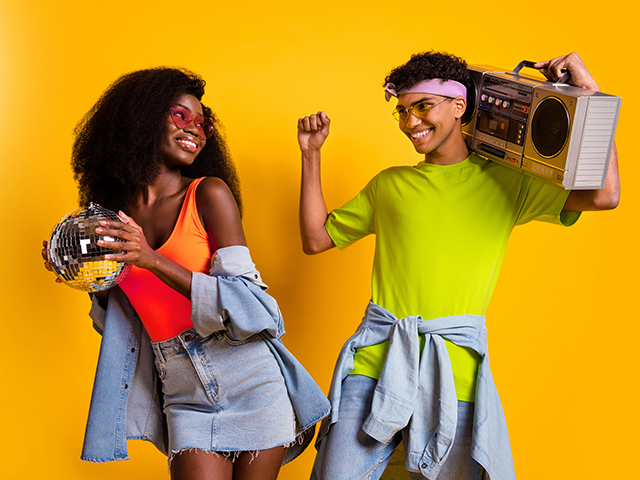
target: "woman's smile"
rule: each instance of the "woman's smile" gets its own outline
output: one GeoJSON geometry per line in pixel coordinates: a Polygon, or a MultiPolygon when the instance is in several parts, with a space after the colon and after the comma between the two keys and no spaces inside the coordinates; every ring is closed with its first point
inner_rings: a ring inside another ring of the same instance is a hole
{"type": "Polygon", "coordinates": [[[175,141],[179,144],[185,149],[190,152],[193,153],[197,150],[199,144],[200,143],[190,136],[185,136],[187,137],[181,137],[176,139],[175,141]]]}

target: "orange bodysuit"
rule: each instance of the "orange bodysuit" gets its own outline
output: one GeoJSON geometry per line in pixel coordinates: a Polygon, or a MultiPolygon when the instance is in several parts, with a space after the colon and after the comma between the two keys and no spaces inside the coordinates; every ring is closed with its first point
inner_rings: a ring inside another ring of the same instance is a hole
{"type": "MultiPolygon", "coordinates": [[[[150,271],[133,266],[129,274],[119,285],[140,317],[152,341],[157,342],[172,338],[193,327],[191,319],[191,301],[164,283],[150,271]]],[[[209,273],[211,258],[216,249],[200,220],[196,205],[196,190],[203,177],[193,181],[188,188],[178,219],[170,236],[164,244],[155,251],[193,272],[209,273]]]]}

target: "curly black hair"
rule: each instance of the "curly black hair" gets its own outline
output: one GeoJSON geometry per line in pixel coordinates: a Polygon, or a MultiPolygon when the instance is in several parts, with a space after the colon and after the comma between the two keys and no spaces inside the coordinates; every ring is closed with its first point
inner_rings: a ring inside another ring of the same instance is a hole
{"type": "Polygon", "coordinates": [[[410,88],[420,82],[431,79],[452,80],[462,83],[467,89],[472,88],[471,80],[467,70],[467,63],[462,59],[453,55],[443,52],[428,51],[419,53],[412,55],[409,61],[402,65],[392,70],[386,77],[383,86],[388,83],[392,83],[396,86],[398,90],[404,88],[410,88]]]}
{"type": "MultiPolygon", "coordinates": [[[[135,189],[150,185],[159,173],[162,160],[161,143],[167,131],[167,121],[170,109],[181,95],[190,94],[201,100],[204,93],[205,82],[199,75],[182,68],[160,67],[136,71],[123,75],[110,85],[100,98],[74,129],[75,139],[73,147],[71,165],[78,184],[80,206],[87,206],[91,201],[115,211],[125,210],[135,189]]],[[[182,173],[185,177],[194,178],[213,176],[221,178],[229,187],[241,212],[242,208],[239,179],[218,120],[209,108],[203,105],[203,114],[212,117],[216,128],[191,166],[182,167],[182,173]]]]}

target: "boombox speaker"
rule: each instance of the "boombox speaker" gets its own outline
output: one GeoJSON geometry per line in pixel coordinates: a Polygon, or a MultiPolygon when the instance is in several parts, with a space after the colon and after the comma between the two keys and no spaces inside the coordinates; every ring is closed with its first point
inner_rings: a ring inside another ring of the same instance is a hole
{"type": "Polygon", "coordinates": [[[519,74],[523,66],[531,67],[534,63],[523,61],[510,73],[495,67],[479,65],[469,65],[468,69],[473,83],[467,94],[467,109],[462,118],[463,135],[472,150],[484,157],[568,190],[604,188],[609,161],[614,141],[621,101],[619,97],[580,88],[564,83],[568,75],[555,83],[519,74]]]}

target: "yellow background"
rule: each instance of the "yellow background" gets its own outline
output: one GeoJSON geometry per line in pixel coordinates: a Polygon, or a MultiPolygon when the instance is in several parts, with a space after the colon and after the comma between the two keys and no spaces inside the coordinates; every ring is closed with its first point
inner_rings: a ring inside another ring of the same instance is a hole
{"type": "MultiPolygon", "coordinates": [[[[587,214],[570,230],[536,223],[515,230],[488,317],[492,366],[509,425],[518,480],[631,478],[637,470],[637,339],[638,262],[636,229],[639,195],[635,184],[639,173],[633,145],[637,142],[638,72],[636,14],[626,2],[531,2],[525,3],[349,1],[276,2],[61,1],[2,1],[0,8],[0,171],[1,339],[0,450],[3,478],[55,479],[168,478],[165,459],[145,442],[129,442],[131,461],[94,465],[79,460],[100,338],[91,328],[86,295],[56,283],[42,267],[39,245],[62,215],[75,208],[77,196],[69,164],[73,127],[111,81],[127,71],[158,65],[181,65],[200,73],[208,82],[205,100],[221,117],[241,177],[246,210],[244,224],[253,257],[284,312],[288,332],[285,343],[326,390],[337,353],[358,322],[368,299],[373,242],[371,237],[346,250],[308,258],[301,253],[297,222],[299,159],[295,125],[298,117],[324,108],[332,119],[331,132],[324,153],[323,179],[328,207],[337,207],[357,193],[372,176],[385,167],[420,161],[409,142],[399,132],[381,88],[385,74],[418,50],[447,50],[474,62],[513,68],[522,59],[538,61],[578,50],[603,91],[624,97],[617,136],[623,183],[622,205],[613,212],[587,214]]],[[[314,455],[311,449],[281,472],[283,480],[307,478],[314,455]]]]}

